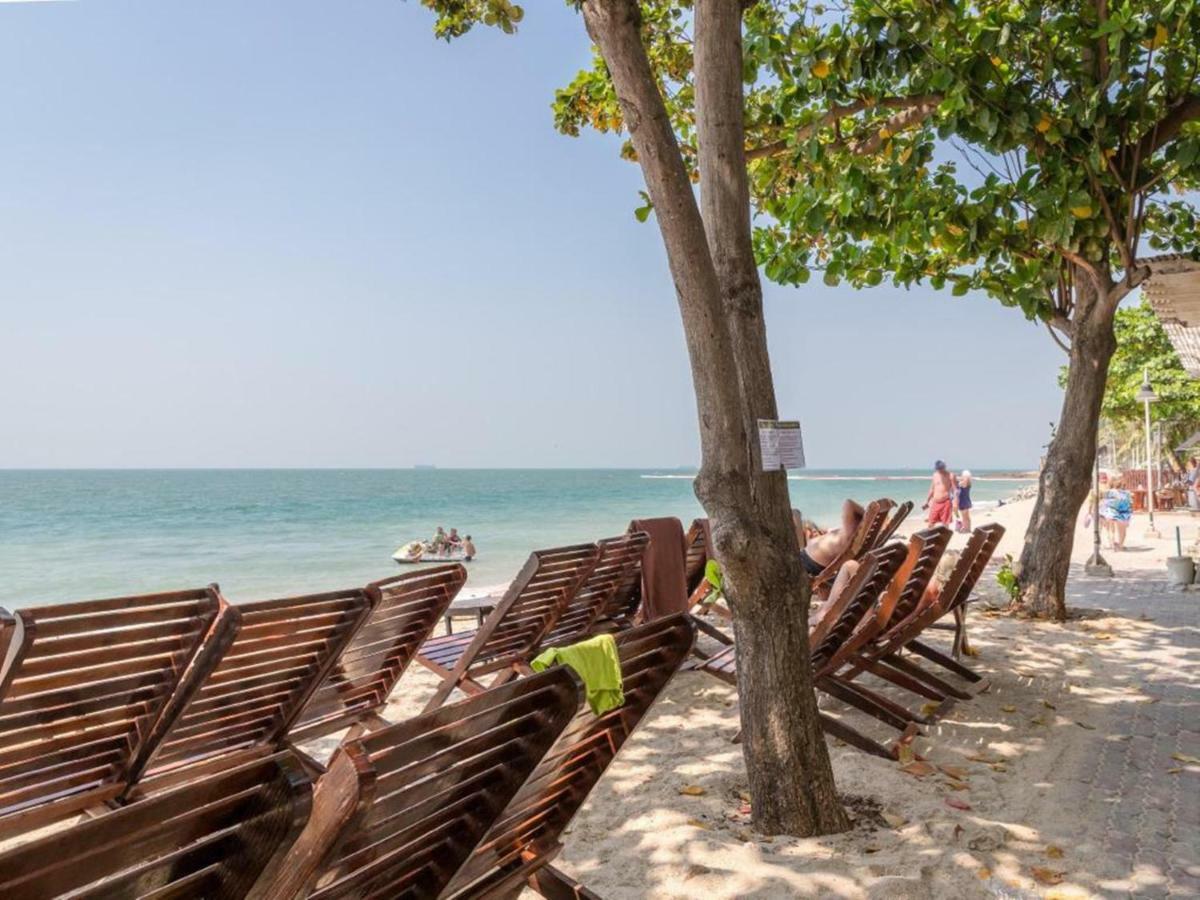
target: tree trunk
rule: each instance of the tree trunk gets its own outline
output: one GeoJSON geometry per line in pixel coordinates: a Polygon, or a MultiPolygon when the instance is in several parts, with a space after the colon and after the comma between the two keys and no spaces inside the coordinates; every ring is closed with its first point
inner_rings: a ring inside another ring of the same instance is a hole
{"type": "Polygon", "coordinates": [[[696,12],[697,72],[701,167],[711,179],[705,189],[707,231],[641,38],[637,0],[584,0],[583,11],[588,30],[607,64],[637,154],[665,245],[685,331],[696,396],[703,461],[695,488],[712,521],[717,555],[722,564],[735,616],[745,757],[752,792],[754,825],[763,832],[808,835],[843,830],[848,824],[837,799],[812,691],[807,642],[807,594],[789,518],[784,474],[758,472],[755,417],[774,417],[775,401],[762,318],[761,289],[750,251],[749,206],[742,141],[741,24],[739,3],[702,3],[696,12]]]}
{"type": "Polygon", "coordinates": [[[830,833],[846,829],[849,824],[837,796],[812,685],[807,627],[808,581],[799,560],[785,472],[762,473],[756,440],[758,419],[778,417],[763,312],[762,288],[751,240],[750,200],[745,154],[741,4],[722,0],[698,0],[695,6],[695,90],[702,219],[720,284],[740,390],[746,476],[740,504],[722,500],[720,488],[703,473],[695,485],[699,499],[713,515],[713,538],[734,617],[744,755],[753,802],[753,822],[767,833],[830,833]],[[740,514],[748,499],[749,519],[740,514]]]}
{"type": "Polygon", "coordinates": [[[1113,323],[1116,306],[1109,283],[1098,293],[1094,282],[1081,271],[1076,281],[1080,293],[1074,317],[1068,376],[1059,423],[1040,475],[1038,496],[1025,539],[1018,570],[1021,601],[1033,615],[1066,619],[1065,591],[1078,514],[1091,486],[1101,408],[1110,360],[1116,346],[1113,323]]]}

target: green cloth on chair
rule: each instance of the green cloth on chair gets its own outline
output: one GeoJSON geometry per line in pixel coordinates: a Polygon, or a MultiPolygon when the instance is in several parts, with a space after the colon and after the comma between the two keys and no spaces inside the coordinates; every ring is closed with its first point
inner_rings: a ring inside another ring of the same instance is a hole
{"type": "Polygon", "coordinates": [[[531,668],[536,672],[540,672],[555,664],[561,664],[570,667],[584,683],[589,706],[594,714],[599,715],[624,704],[623,682],[620,661],[613,635],[606,634],[590,638],[572,645],[549,649],[541,653],[531,661],[531,668]]]}
{"type": "Polygon", "coordinates": [[[713,589],[719,596],[723,591],[723,577],[720,565],[716,560],[710,559],[706,563],[704,577],[713,589]]]}

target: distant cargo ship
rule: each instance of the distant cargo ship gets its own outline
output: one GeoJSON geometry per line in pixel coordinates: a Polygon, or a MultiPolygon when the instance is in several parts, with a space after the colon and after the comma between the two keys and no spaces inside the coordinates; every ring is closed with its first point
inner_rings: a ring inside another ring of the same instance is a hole
{"type": "Polygon", "coordinates": [[[436,470],[438,466],[431,464],[417,464],[412,467],[417,470],[436,470]]]}

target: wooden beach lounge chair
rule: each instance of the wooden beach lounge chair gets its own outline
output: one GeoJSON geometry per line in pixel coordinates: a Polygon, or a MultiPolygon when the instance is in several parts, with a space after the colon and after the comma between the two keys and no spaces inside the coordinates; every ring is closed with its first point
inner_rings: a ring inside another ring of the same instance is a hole
{"type": "Polygon", "coordinates": [[[342,743],[314,791],[312,818],[263,895],[276,900],[303,898],[434,898],[440,895],[575,714],[583,692],[577,678],[567,669],[556,667],[550,671],[511,682],[415,718],[342,743]]]}
{"type": "Polygon", "coordinates": [[[910,514],[915,504],[911,501],[904,501],[896,507],[881,529],[880,534],[875,538],[874,546],[881,546],[890,541],[900,527],[910,514]]]}
{"type": "Polygon", "coordinates": [[[248,603],[226,608],[221,617],[230,624],[224,650],[215,668],[190,692],[180,691],[153,728],[130,768],[129,779],[134,785],[123,799],[132,799],[170,784],[199,777],[204,772],[282,750],[289,730],[371,611],[371,600],[361,588],[248,603]]]}
{"type": "Polygon", "coordinates": [[[596,544],[587,543],[534,552],[480,629],[432,638],[423,643],[417,655],[417,661],[441,677],[442,681],[425,710],[432,710],[443,704],[457,687],[470,695],[485,689],[479,678],[494,674],[493,686],[528,671],[530,654],[553,627],[596,564],[600,551],[596,544]]]}
{"type": "Polygon", "coordinates": [[[460,563],[426,568],[372,583],[365,588],[374,606],[370,616],[353,638],[288,733],[290,742],[298,743],[335,732],[348,726],[384,724],[379,716],[393,690],[412,661],[466,581],[466,569],[460,563]]]}
{"type": "Polygon", "coordinates": [[[554,624],[531,654],[531,658],[543,649],[575,643],[589,636],[602,616],[613,606],[627,609],[641,580],[643,558],[649,543],[649,536],[644,532],[631,532],[615,537],[603,539],[598,542],[599,554],[596,564],[554,624]]]}
{"type": "Polygon", "coordinates": [[[912,722],[927,723],[927,718],[913,714],[902,706],[856,683],[840,679],[836,674],[847,662],[856,658],[862,649],[878,639],[891,623],[905,620],[916,610],[953,533],[942,525],[915,533],[910,539],[906,557],[882,595],[873,615],[865,616],[851,634],[813,673],[818,687],[825,692],[902,731],[906,731],[912,722]]]}
{"type": "Polygon", "coordinates": [[[24,900],[48,900],[65,897],[92,900],[164,900],[168,898],[203,898],[207,900],[235,900],[249,896],[257,879],[273,871],[308,819],[312,785],[297,762],[285,752],[211,775],[133,805],[43,836],[0,853],[0,897],[24,900]]]}
{"type": "Polygon", "coordinates": [[[876,640],[855,655],[841,680],[850,681],[866,671],[909,691],[939,703],[950,697],[970,699],[971,695],[925,670],[900,654],[905,650],[915,652],[971,681],[980,681],[981,677],[967,667],[918,640],[918,636],[944,616],[965,604],[1004,533],[1004,528],[996,522],[975,529],[942,591],[935,601],[924,597],[907,617],[893,616],[894,622],[876,640]]]}
{"type": "Polygon", "coordinates": [[[201,649],[225,604],[215,584],[207,588],[21,609],[14,614],[0,611],[0,831],[0,838],[52,822],[113,799],[125,790],[135,758],[144,750],[152,727],[177,691],[186,669],[202,677],[216,663],[212,651],[201,649]]]}
{"type": "MultiPolygon", "coordinates": [[[[894,543],[870,552],[864,556],[859,569],[834,604],[822,611],[818,619],[810,622],[810,654],[814,675],[823,670],[837,651],[866,617],[874,616],[882,594],[907,555],[904,545],[894,543]]],[[[896,755],[839,720],[821,713],[821,723],[827,733],[869,753],[886,758],[896,755]]],[[[737,681],[736,647],[731,646],[722,650],[710,658],[694,665],[694,669],[706,672],[736,687],[737,681]]]]}
{"type": "Polygon", "coordinates": [[[525,884],[546,898],[594,898],[598,896],[550,865],[560,850],[562,835],[614,758],[689,653],[696,632],[686,614],[676,614],[651,621],[616,636],[623,674],[624,705],[596,717],[585,703],[534,772],[442,895],[456,899],[515,897],[525,884]]]}

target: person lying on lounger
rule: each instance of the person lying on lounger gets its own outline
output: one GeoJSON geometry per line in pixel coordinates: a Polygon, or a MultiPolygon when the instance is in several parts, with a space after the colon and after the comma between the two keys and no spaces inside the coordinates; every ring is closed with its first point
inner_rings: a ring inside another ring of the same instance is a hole
{"type": "Polygon", "coordinates": [[[840,527],[814,537],[803,544],[800,553],[801,562],[810,577],[816,577],[845,550],[849,547],[864,516],[864,508],[848,498],[843,505],[841,523],[840,527]]]}

